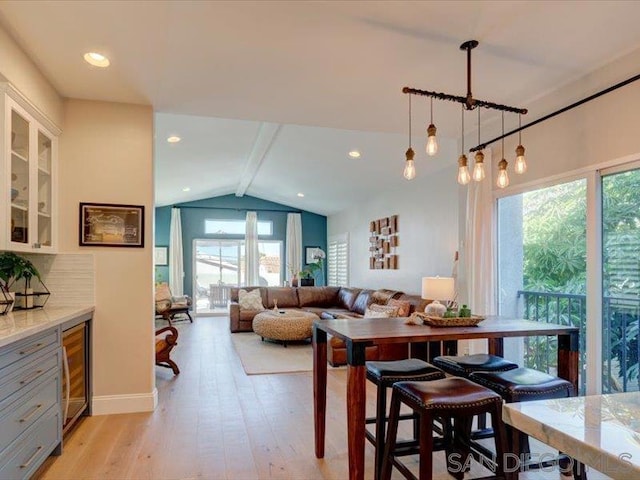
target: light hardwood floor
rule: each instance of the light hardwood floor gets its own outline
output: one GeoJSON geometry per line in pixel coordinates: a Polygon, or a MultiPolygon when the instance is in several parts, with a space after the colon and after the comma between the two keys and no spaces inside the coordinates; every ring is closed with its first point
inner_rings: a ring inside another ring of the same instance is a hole
{"type": "MultiPolygon", "coordinates": [[[[194,322],[177,324],[180,334],[174,357],[182,372],[175,377],[169,369],[156,368],[156,381],[159,398],[158,408],[151,413],[98,416],[85,419],[66,440],[62,457],[51,457],[39,476],[42,480],[75,479],[234,479],[242,480],[265,479],[348,479],[345,387],[346,369],[329,369],[327,403],[327,437],[325,459],[315,459],[313,441],[312,372],[247,376],[231,343],[227,317],[201,317],[194,322]]],[[[566,478],[555,472],[547,473],[531,472],[520,476],[529,480],[566,478]]],[[[443,454],[437,453],[435,470],[437,479],[452,479],[445,472],[443,454]]],[[[373,478],[373,449],[367,442],[366,451],[367,478],[373,478]]],[[[367,385],[368,412],[375,411],[375,390],[367,385]]],[[[488,474],[481,469],[473,469],[472,474],[488,474]]],[[[590,475],[590,480],[607,477],[590,475]]],[[[395,471],[393,479],[402,478],[395,471]]]]}

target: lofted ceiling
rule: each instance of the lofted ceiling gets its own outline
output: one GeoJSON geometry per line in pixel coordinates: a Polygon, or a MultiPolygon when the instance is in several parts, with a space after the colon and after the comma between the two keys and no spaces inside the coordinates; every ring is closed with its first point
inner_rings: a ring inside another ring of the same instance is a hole
{"type": "MultiPolygon", "coordinates": [[[[473,89],[474,97],[531,109],[533,118],[547,112],[537,112],[534,100],[640,46],[640,31],[635,25],[640,15],[640,2],[606,1],[442,1],[416,2],[304,1],[211,2],[171,1],[6,1],[0,2],[0,23],[20,44],[63,97],[152,104],[156,112],[156,196],[158,204],[168,204],[221,194],[244,193],[325,214],[332,214],[385,188],[401,188],[404,151],[407,146],[407,97],[400,92],[405,85],[463,95],[466,89],[466,62],[458,46],[472,37],[481,43],[473,53],[473,89]],[[88,66],[81,58],[86,51],[101,51],[112,60],[106,71],[88,66]],[[363,157],[356,161],[346,155],[352,148],[362,151],[363,157]],[[184,139],[170,146],[165,139],[175,133],[184,139]]],[[[426,181],[429,173],[455,164],[460,111],[454,104],[436,102],[434,116],[444,143],[438,156],[426,159],[421,138],[428,115],[426,101],[414,99],[414,147],[417,152],[418,181],[426,181]]]]}

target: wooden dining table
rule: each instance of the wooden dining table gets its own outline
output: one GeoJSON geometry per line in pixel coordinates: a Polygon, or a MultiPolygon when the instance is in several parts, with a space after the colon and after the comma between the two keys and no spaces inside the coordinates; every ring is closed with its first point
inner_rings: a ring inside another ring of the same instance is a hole
{"type": "Polygon", "coordinates": [[[364,480],[364,467],[366,384],[365,350],[367,346],[396,343],[411,343],[413,356],[422,357],[426,350],[419,347],[439,342],[450,343],[465,339],[488,339],[488,353],[503,356],[503,339],[510,337],[557,336],[557,375],[573,383],[576,393],[578,386],[579,354],[579,331],[577,327],[498,317],[489,317],[474,327],[438,327],[405,324],[406,318],[378,318],[315,320],[313,327],[313,370],[315,453],[317,458],[323,458],[325,447],[327,366],[327,333],[345,341],[347,352],[347,383],[346,387],[349,480],[364,480]]]}

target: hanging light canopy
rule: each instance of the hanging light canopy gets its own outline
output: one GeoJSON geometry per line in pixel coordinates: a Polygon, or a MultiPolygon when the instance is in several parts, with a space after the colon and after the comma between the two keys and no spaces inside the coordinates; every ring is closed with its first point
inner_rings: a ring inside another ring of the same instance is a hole
{"type": "MultiPolygon", "coordinates": [[[[502,112],[503,122],[502,132],[504,137],[504,112],[515,113],[520,116],[527,113],[526,109],[519,108],[478,99],[474,98],[471,91],[471,51],[479,45],[477,40],[469,40],[460,45],[460,49],[467,52],[467,96],[457,96],[439,92],[415,89],[408,87],[403,87],[403,93],[411,95],[418,95],[430,97],[430,123],[427,129],[427,140],[426,151],[428,155],[433,156],[439,151],[436,136],[436,128],[433,122],[433,99],[451,101],[462,104],[462,153],[458,160],[458,183],[466,186],[472,178],[476,181],[480,181],[485,178],[484,154],[478,146],[470,151],[478,151],[475,155],[475,163],[472,177],[469,172],[468,160],[465,154],[464,143],[464,111],[478,108],[478,141],[480,145],[480,108],[497,110],[502,112]]],[[[406,151],[405,178],[411,179],[415,177],[414,151],[411,147],[411,135],[410,138],[410,148],[406,151]]],[[[524,148],[520,142],[516,151],[516,173],[522,173],[526,172],[526,163],[524,157],[524,148]]],[[[508,186],[508,177],[506,173],[507,162],[503,159],[499,164],[500,172],[506,176],[506,183],[508,186]],[[503,170],[500,165],[504,166],[503,170]]]]}

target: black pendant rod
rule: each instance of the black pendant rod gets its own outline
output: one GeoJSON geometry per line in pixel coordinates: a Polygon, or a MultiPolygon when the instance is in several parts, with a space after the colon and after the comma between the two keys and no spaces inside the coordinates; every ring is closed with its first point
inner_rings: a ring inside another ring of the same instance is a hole
{"type": "Polygon", "coordinates": [[[439,92],[429,91],[416,89],[409,87],[404,87],[402,91],[406,94],[412,94],[431,97],[441,100],[452,101],[463,104],[468,111],[480,107],[521,114],[526,114],[528,110],[487,101],[479,100],[473,98],[471,89],[472,75],[471,51],[479,45],[479,42],[475,40],[468,40],[460,45],[460,49],[467,52],[467,93],[466,97],[447,94],[439,92]]]}
{"type": "Polygon", "coordinates": [[[527,109],[518,108],[486,101],[475,99],[473,99],[473,105],[469,107],[467,97],[457,96],[438,92],[416,89],[409,87],[403,87],[402,92],[406,94],[411,94],[431,97],[440,100],[452,101],[463,104],[467,110],[471,110],[475,108],[480,107],[520,114],[527,114],[527,109]]]}
{"type": "Polygon", "coordinates": [[[471,152],[479,151],[485,148],[489,145],[495,142],[533,126],[574,108],[620,88],[638,80],[640,80],[640,73],[630,78],[587,97],[531,122],[479,145],[469,150],[471,152]]]}

